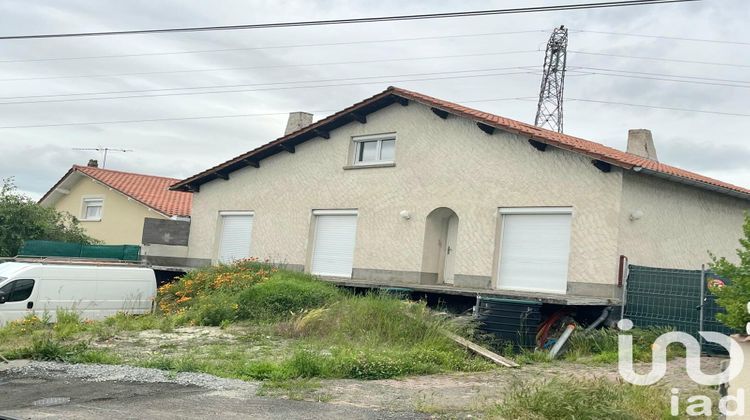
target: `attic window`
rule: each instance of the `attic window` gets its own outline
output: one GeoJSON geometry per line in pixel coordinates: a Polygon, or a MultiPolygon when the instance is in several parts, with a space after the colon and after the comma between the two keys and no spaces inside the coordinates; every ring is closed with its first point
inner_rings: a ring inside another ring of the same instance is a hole
{"type": "Polygon", "coordinates": [[[102,217],[103,199],[101,198],[84,198],[82,211],[81,220],[86,221],[100,221],[102,217]]]}
{"type": "Polygon", "coordinates": [[[353,138],[354,146],[354,156],[353,163],[355,166],[364,165],[373,165],[387,163],[393,163],[395,159],[395,134],[388,135],[366,136],[353,138]]]}

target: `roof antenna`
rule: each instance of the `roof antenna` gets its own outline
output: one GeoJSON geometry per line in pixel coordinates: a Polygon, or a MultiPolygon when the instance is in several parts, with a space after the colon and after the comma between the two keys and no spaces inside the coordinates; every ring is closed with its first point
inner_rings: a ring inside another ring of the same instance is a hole
{"type": "Polygon", "coordinates": [[[106,167],[107,154],[111,151],[114,152],[134,152],[130,149],[119,149],[104,147],[99,147],[97,148],[74,148],[71,150],[86,151],[94,151],[103,152],[103,157],[102,168],[106,167]]]}
{"type": "Polygon", "coordinates": [[[563,133],[563,101],[564,79],[566,67],[566,59],[568,39],[568,30],[562,24],[559,28],[555,28],[547,44],[538,104],[534,125],[563,133]]]}

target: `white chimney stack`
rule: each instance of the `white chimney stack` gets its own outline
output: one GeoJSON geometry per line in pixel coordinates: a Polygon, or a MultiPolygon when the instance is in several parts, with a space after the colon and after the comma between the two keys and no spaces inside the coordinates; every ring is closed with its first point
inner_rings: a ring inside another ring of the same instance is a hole
{"type": "Polygon", "coordinates": [[[313,114],[304,112],[290,112],[287,124],[284,135],[288,135],[301,129],[312,124],[313,120],[313,114]]]}
{"type": "Polygon", "coordinates": [[[627,152],[633,154],[655,161],[658,161],[658,159],[651,131],[647,129],[630,129],[628,133],[627,152]]]}

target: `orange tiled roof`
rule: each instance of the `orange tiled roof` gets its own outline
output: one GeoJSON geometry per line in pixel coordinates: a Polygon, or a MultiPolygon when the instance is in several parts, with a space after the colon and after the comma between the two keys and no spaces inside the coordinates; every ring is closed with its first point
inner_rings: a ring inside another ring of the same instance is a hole
{"type": "Polygon", "coordinates": [[[176,183],[178,179],[132,173],[87,166],[74,165],[70,172],[78,171],[134,199],[151,208],[169,216],[190,216],[192,203],[192,193],[188,193],[170,190],[169,185],[176,183]]]}
{"type": "Polygon", "coordinates": [[[744,188],[720,181],[695,173],[606,146],[602,144],[545,129],[521,122],[496,115],[483,112],[457,104],[400,88],[392,88],[394,93],[459,114],[475,120],[480,120],[490,125],[506,128],[547,144],[568,150],[575,151],[626,169],[632,169],[637,167],[660,174],[674,176],[698,183],[707,184],[745,194],[750,194],[750,189],[744,188]]]}
{"type": "Polygon", "coordinates": [[[659,162],[654,161],[591,141],[537,127],[529,124],[495,115],[412,91],[395,87],[390,87],[384,91],[368,98],[310,125],[179,182],[172,186],[172,190],[195,190],[201,184],[233,171],[252,162],[257,166],[259,161],[268,156],[285,150],[285,145],[298,143],[327,132],[327,128],[336,128],[336,121],[343,119],[351,119],[351,115],[380,103],[386,106],[392,103],[389,98],[404,98],[494,127],[526,136],[530,139],[556,147],[583,154],[618,167],[666,177],[672,180],[690,184],[750,199],[750,189],[737,186],[659,162]]]}

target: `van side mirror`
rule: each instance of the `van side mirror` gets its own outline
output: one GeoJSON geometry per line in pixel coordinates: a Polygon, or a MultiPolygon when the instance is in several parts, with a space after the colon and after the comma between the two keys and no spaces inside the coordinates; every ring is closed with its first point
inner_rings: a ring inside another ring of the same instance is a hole
{"type": "Polygon", "coordinates": [[[2,304],[6,303],[7,299],[7,293],[5,292],[0,291],[0,304],[2,304]]]}

